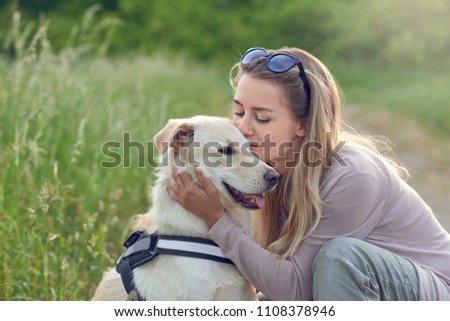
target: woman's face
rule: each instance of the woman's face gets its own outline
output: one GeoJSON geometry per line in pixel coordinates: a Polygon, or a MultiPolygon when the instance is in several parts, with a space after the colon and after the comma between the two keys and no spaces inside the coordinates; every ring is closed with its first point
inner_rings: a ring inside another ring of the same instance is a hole
{"type": "Polygon", "coordinates": [[[282,176],[286,174],[290,168],[294,166],[294,162],[300,151],[302,138],[306,133],[306,121],[299,120],[295,119],[287,105],[287,102],[279,86],[267,80],[253,77],[245,73],[239,80],[236,89],[234,99],[234,111],[233,122],[250,142],[250,150],[257,155],[264,161],[275,168],[282,176]]]}

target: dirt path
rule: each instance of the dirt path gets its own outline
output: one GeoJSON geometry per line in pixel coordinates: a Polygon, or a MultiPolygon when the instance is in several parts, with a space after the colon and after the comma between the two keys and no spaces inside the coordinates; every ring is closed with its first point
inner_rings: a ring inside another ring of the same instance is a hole
{"type": "Polygon", "coordinates": [[[421,196],[433,210],[435,215],[446,230],[450,232],[450,141],[429,132],[418,121],[394,115],[385,110],[375,110],[353,106],[346,106],[343,117],[346,122],[359,131],[376,135],[382,135],[388,137],[394,143],[396,152],[400,160],[409,170],[411,177],[408,182],[421,196]]]}

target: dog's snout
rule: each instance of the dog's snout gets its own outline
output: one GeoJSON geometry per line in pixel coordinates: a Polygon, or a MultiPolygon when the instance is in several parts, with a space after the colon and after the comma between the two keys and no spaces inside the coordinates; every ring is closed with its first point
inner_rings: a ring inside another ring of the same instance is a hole
{"type": "Polygon", "coordinates": [[[269,170],[265,172],[267,173],[264,174],[264,178],[266,182],[270,184],[271,186],[275,186],[277,183],[280,176],[280,175],[276,170],[272,169],[269,170]]]}

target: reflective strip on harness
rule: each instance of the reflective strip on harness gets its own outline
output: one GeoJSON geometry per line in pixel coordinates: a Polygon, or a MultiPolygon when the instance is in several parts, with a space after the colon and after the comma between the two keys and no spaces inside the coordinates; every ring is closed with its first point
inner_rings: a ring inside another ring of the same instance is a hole
{"type": "Polygon", "coordinates": [[[185,256],[206,259],[211,260],[223,263],[233,264],[233,262],[224,256],[224,255],[218,246],[214,244],[204,242],[202,239],[194,238],[185,238],[184,240],[168,238],[162,236],[159,237],[155,247],[155,252],[162,254],[169,254],[185,256]]]}
{"type": "Polygon", "coordinates": [[[164,239],[159,239],[157,245],[157,249],[170,249],[182,251],[187,252],[191,252],[202,253],[214,256],[225,258],[225,257],[219,247],[211,245],[198,243],[174,240],[164,239]]]}

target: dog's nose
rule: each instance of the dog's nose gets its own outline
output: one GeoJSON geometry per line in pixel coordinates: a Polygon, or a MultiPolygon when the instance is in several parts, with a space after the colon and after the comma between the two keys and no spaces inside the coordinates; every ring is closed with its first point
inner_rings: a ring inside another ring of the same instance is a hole
{"type": "Polygon", "coordinates": [[[266,182],[270,184],[271,186],[275,186],[277,183],[280,176],[280,175],[276,170],[272,169],[269,170],[265,172],[267,173],[264,174],[264,178],[266,182]]]}

